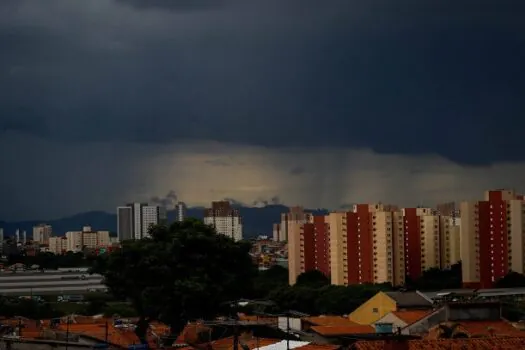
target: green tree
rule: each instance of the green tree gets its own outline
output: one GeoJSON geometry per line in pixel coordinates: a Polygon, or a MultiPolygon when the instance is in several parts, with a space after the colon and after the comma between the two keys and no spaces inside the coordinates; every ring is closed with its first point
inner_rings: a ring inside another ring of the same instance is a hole
{"type": "Polygon", "coordinates": [[[380,291],[388,291],[392,289],[390,284],[364,284],[360,285],[340,286],[331,285],[323,287],[319,290],[319,295],[316,301],[316,306],[318,314],[324,314],[339,315],[348,314],[352,312],[358,307],[380,291]]]}
{"type": "Polygon", "coordinates": [[[254,291],[253,298],[266,298],[272,291],[288,286],[288,269],[285,268],[279,265],[275,265],[266,270],[258,272],[257,276],[254,281],[254,291]]]}
{"type": "Polygon", "coordinates": [[[106,284],[116,296],[128,299],[134,306],[140,318],[136,328],[137,335],[144,343],[149,321],[156,319],[170,325],[173,333],[179,333],[189,320],[214,317],[219,313],[224,302],[242,297],[251,291],[255,268],[249,254],[251,244],[244,242],[235,242],[224,235],[216,234],[214,229],[197,220],[192,219],[179,223],[175,223],[168,227],[164,226],[152,227],[149,232],[151,237],[139,240],[122,242],[122,246],[119,250],[100,257],[92,270],[93,273],[101,273],[105,278],[106,284]]]}
{"type": "Polygon", "coordinates": [[[432,268],[424,271],[420,277],[416,279],[407,278],[405,287],[414,290],[430,290],[453,289],[462,288],[462,270],[461,261],[451,266],[451,268],[442,270],[438,268],[432,268]]]}
{"type": "Polygon", "coordinates": [[[307,287],[320,287],[330,285],[331,282],[329,278],[321,272],[317,270],[311,270],[302,273],[298,276],[296,282],[296,286],[307,287]]]}
{"type": "Polygon", "coordinates": [[[495,285],[496,288],[510,288],[525,287],[525,277],[524,275],[517,272],[511,271],[507,274],[507,275],[497,281],[495,285]]]}

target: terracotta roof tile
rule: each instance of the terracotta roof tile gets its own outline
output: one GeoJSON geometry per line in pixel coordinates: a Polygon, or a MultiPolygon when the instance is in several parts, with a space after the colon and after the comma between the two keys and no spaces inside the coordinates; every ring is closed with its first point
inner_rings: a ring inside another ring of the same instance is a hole
{"type": "Polygon", "coordinates": [[[460,321],[460,328],[466,332],[471,336],[482,335],[487,335],[491,333],[496,336],[500,337],[504,336],[519,337],[525,337],[525,331],[520,330],[516,328],[510,323],[501,319],[500,321],[460,321]]]}
{"type": "Polygon", "coordinates": [[[183,331],[180,333],[175,342],[177,344],[188,343],[192,343],[199,342],[199,335],[204,332],[211,332],[211,328],[203,325],[200,323],[192,323],[186,325],[183,331]]]}
{"type": "MultiPolygon", "coordinates": [[[[250,349],[254,349],[260,347],[268,346],[277,343],[281,341],[280,339],[262,338],[256,338],[252,337],[250,338],[241,340],[242,344],[247,345],[250,349]]],[[[233,349],[233,337],[223,338],[212,342],[213,349],[233,349]]]]}
{"type": "Polygon", "coordinates": [[[407,324],[410,325],[418,321],[431,313],[433,311],[419,310],[407,310],[403,311],[393,311],[392,313],[401,320],[407,324]]]}
{"type": "MultiPolygon", "coordinates": [[[[454,339],[432,340],[416,340],[408,341],[409,346],[408,350],[449,350],[453,349],[470,350],[492,350],[496,349],[501,350],[508,350],[525,349],[525,338],[477,338],[473,339],[454,339]]],[[[354,343],[351,349],[356,350],[383,350],[385,347],[385,341],[359,341],[354,343]]]]}
{"type": "Polygon", "coordinates": [[[339,336],[357,334],[370,334],[375,333],[375,328],[369,325],[353,325],[351,326],[315,326],[311,327],[311,330],[323,336],[339,336]]]}
{"type": "Polygon", "coordinates": [[[302,320],[316,326],[355,326],[359,324],[351,321],[347,318],[339,316],[313,316],[311,317],[306,317],[302,320]]]}
{"type": "Polygon", "coordinates": [[[239,313],[238,316],[240,321],[246,321],[257,322],[265,324],[277,324],[278,322],[278,318],[276,317],[259,316],[253,315],[247,315],[243,313],[239,313]]]}
{"type": "Polygon", "coordinates": [[[302,346],[294,349],[297,350],[336,350],[341,348],[341,346],[339,345],[327,345],[313,344],[309,344],[304,346],[302,346]]]}
{"type": "MultiPolygon", "coordinates": [[[[80,324],[72,323],[68,325],[63,323],[58,326],[57,329],[63,332],[68,330],[72,334],[82,335],[97,339],[104,342],[106,338],[106,322],[103,323],[90,323],[80,324]]],[[[139,344],[140,342],[138,338],[132,329],[122,329],[114,326],[112,322],[108,323],[107,338],[108,342],[117,345],[126,347],[130,345],[139,344]]],[[[148,342],[152,348],[156,347],[156,341],[150,331],[148,337],[148,342]]]]}
{"type": "MultiPolygon", "coordinates": [[[[467,321],[449,322],[448,324],[458,323],[459,326],[456,331],[466,333],[471,337],[481,336],[508,337],[525,337],[525,331],[519,329],[513,326],[511,323],[504,320],[496,320],[494,321],[467,321]]],[[[439,325],[430,329],[428,334],[427,339],[435,339],[439,338],[440,332],[439,325]]]]}

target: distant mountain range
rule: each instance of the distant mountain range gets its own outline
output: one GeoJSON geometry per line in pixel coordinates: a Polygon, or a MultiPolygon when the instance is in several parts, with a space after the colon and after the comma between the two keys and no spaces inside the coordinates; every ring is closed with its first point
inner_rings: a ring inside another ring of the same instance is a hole
{"type": "MultiPolygon", "coordinates": [[[[117,223],[115,214],[99,211],[91,211],[56,220],[35,220],[16,222],[6,222],[0,221],[0,228],[4,228],[4,235],[14,235],[16,229],[25,230],[30,238],[33,226],[43,223],[52,225],[55,235],[62,235],[68,231],[78,231],[84,226],[90,226],[95,230],[108,230],[112,232],[116,232],[117,223]]],[[[251,238],[261,235],[272,236],[272,224],[280,221],[280,214],[290,211],[288,207],[283,205],[269,205],[262,207],[253,207],[237,206],[233,206],[239,208],[244,224],[244,237],[251,238]]],[[[200,219],[203,219],[204,208],[200,207],[193,207],[187,209],[187,216],[200,219]]],[[[168,220],[172,223],[175,219],[175,211],[168,211],[168,220]]],[[[316,214],[324,214],[328,211],[323,209],[311,210],[305,209],[316,214]]]]}

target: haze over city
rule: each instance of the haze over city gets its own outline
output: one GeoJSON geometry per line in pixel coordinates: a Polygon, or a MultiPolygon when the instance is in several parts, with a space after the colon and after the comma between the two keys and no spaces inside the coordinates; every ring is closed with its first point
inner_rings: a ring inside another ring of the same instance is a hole
{"type": "Polygon", "coordinates": [[[350,203],[383,201],[403,206],[430,205],[451,200],[473,200],[487,188],[513,188],[523,192],[524,156],[522,142],[525,125],[525,74],[521,66],[525,59],[525,37],[524,4],[506,0],[477,2],[475,9],[457,1],[428,2],[335,0],[328,2],[300,1],[160,1],[107,0],[91,1],[50,0],[1,0],[0,7],[0,162],[4,170],[0,186],[0,218],[4,220],[51,219],[93,209],[112,211],[119,205],[132,201],[146,201],[172,193],[189,205],[208,205],[211,201],[230,198],[248,205],[266,202],[334,209],[350,203]]]}

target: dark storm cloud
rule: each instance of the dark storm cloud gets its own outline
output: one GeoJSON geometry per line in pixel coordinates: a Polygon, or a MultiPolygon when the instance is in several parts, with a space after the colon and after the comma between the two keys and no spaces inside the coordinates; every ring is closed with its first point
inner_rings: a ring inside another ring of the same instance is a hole
{"type": "Polygon", "coordinates": [[[305,173],[305,168],[298,166],[291,168],[290,170],[290,174],[295,175],[300,175],[305,173]]]}
{"type": "Polygon", "coordinates": [[[174,190],[170,190],[165,196],[161,197],[157,196],[153,196],[150,200],[149,204],[153,205],[157,205],[168,209],[173,209],[177,203],[178,201],[178,197],[175,191],[174,190]]]}
{"type": "Polygon", "coordinates": [[[131,6],[140,9],[149,9],[178,11],[204,11],[221,8],[229,1],[225,0],[163,0],[114,0],[118,3],[131,6]]]}
{"type": "Polygon", "coordinates": [[[525,57],[525,11],[523,2],[505,1],[457,2],[373,1],[233,1],[215,8],[211,1],[159,1],[107,0],[98,2],[60,1],[7,1],[0,15],[0,126],[24,119],[19,125],[36,125],[45,136],[81,140],[115,140],[149,142],[176,142],[181,139],[203,139],[278,147],[365,147],[386,153],[436,153],[462,163],[486,163],[495,161],[524,159],[521,143],[525,122],[525,72],[522,68],[525,57]]]}
{"type": "Polygon", "coordinates": [[[215,166],[226,167],[233,165],[229,162],[221,159],[212,159],[210,160],[206,160],[205,163],[208,164],[215,166]]]}

